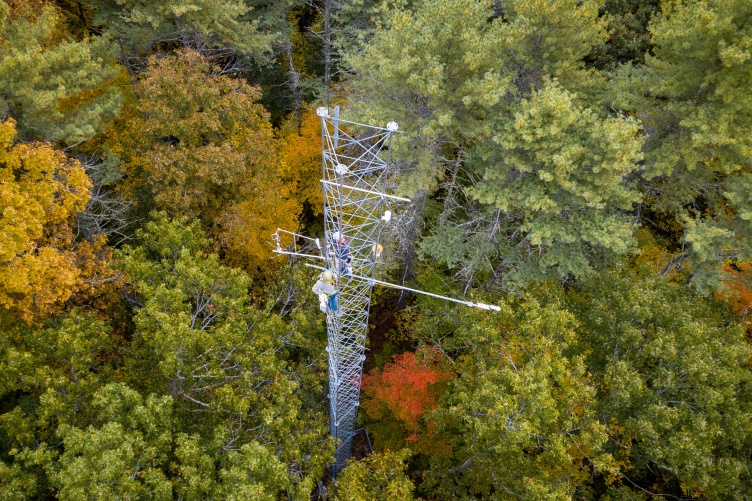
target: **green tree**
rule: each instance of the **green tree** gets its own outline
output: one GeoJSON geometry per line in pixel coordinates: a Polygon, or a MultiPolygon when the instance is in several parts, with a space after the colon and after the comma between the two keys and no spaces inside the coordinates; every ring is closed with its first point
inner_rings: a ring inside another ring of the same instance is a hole
{"type": "Polygon", "coordinates": [[[209,442],[198,435],[181,433],[176,436],[175,454],[178,461],[173,465],[179,472],[179,476],[174,479],[176,497],[189,500],[214,499],[254,499],[273,501],[278,499],[278,493],[286,490],[296,498],[307,496],[301,494],[305,488],[309,488],[311,484],[307,483],[296,491],[290,491],[288,472],[278,456],[268,447],[255,442],[246,443],[240,446],[227,448],[225,441],[227,437],[217,433],[209,442]]]}
{"type": "Polygon", "coordinates": [[[241,0],[230,0],[219,2],[208,0],[158,0],[145,3],[138,0],[88,0],[98,10],[93,23],[105,25],[125,48],[146,51],[160,44],[177,44],[198,47],[205,46],[209,51],[231,49],[237,53],[264,62],[271,51],[271,44],[277,34],[265,29],[276,20],[257,16],[249,2],[241,0]]]}
{"type": "Polygon", "coordinates": [[[121,96],[115,79],[124,72],[116,63],[116,47],[108,37],[84,37],[79,41],[69,39],[59,30],[61,19],[55,8],[47,5],[33,15],[18,8],[16,13],[4,1],[0,1],[0,117],[10,116],[18,120],[22,135],[27,138],[78,143],[90,138],[103,129],[103,123],[119,113],[121,96]]]}
{"type": "Polygon", "coordinates": [[[716,499],[749,499],[752,465],[748,452],[752,444],[752,398],[749,365],[752,349],[744,337],[744,328],[734,323],[720,304],[698,298],[680,286],[668,283],[650,273],[644,275],[610,272],[584,284],[581,291],[570,296],[568,303],[582,325],[575,350],[583,354],[593,387],[597,389],[597,413],[609,436],[608,450],[620,466],[620,474],[613,479],[626,487],[638,486],[659,493],[716,499]]]}
{"type": "Polygon", "coordinates": [[[273,501],[289,486],[286,468],[269,449],[256,442],[247,443],[227,451],[215,450],[211,457],[201,450],[197,438],[180,433],[175,436],[174,429],[178,424],[173,418],[173,400],[168,396],[158,397],[151,395],[145,400],[136,392],[122,384],[112,384],[101,389],[94,397],[93,408],[98,411],[96,423],[85,429],[63,426],[60,431],[65,451],[49,468],[60,499],[84,499],[92,497],[125,498],[174,499],[173,492],[183,499],[251,499],[263,501],[273,501]],[[169,472],[180,472],[176,477],[169,478],[169,472]]]}
{"type": "Polygon", "coordinates": [[[612,70],[618,65],[623,63],[642,64],[652,44],[649,28],[650,19],[659,11],[660,0],[606,0],[601,7],[600,12],[608,22],[608,40],[600,44],[594,46],[591,53],[586,59],[589,64],[601,69],[612,70]]]}
{"type": "Polygon", "coordinates": [[[364,46],[345,55],[346,62],[353,74],[349,85],[353,92],[351,101],[363,118],[379,124],[395,119],[406,133],[398,156],[413,163],[407,190],[432,189],[443,176],[446,165],[461,157],[456,150],[467,144],[488,138],[499,120],[500,113],[520,96],[528,96],[531,90],[542,86],[545,77],[556,77],[568,91],[581,93],[603,82],[596,72],[584,69],[583,57],[590,51],[592,45],[605,39],[604,22],[598,19],[597,2],[548,2],[521,0],[503,3],[503,9],[492,1],[476,2],[465,0],[423,0],[410,3],[408,10],[401,2],[383,4],[376,33],[364,46]]]}
{"type": "Polygon", "coordinates": [[[604,42],[608,36],[606,20],[599,16],[600,1],[586,1],[568,0],[556,2],[548,2],[540,0],[514,0],[502,3],[501,19],[516,27],[511,46],[510,69],[517,74],[516,85],[523,94],[529,92],[531,87],[540,88],[546,77],[557,79],[565,89],[573,93],[590,107],[598,108],[601,95],[601,87],[604,83],[604,75],[596,70],[586,67],[584,60],[594,47],[604,42]]]}
{"type": "Polygon", "coordinates": [[[502,8],[489,2],[427,0],[413,3],[410,9],[395,8],[384,15],[384,26],[362,50],[347,56],[353,75],[354,103],[360,114],[376,123],[396,119],[407,133],[397,142],[397,156],[407,160],[402,188],[410,193],[439,188],[444,205],[422,250],[453,268],[459,263],[468,287],[482,269],[488,281],[519,285],[550,276],[565,277],[585,275],[592,267],[627,252],[632,244],[630,220],[624,215],[639,198],[624,180],[638,167],[640,143],[633,120],[607,117],[600,111],[603,74],[585,67],[583,59],[595,44],[605,41],[605,25],[594,2],[554,2],[524,1],[504,2],[502,8]]]}
{"type": "MultiPolygon", "coordinates": [[[[216,254],[207,254],[209,242],[203,239],[197,221],[189,224],[185,218],[170,222],[164,213],[159,213],[137,234],[139,246],[125,248],[120,254],[123,268],[133,280],[140,306],[134,316],[135,334],[128,360],[127,379],[146,393],[167,394],[175,400],[174,411],[181,431],[189,436],[183,439],[183,446],[200,453],[194,461],[189,453],[182,456],[192,466],[181,479],[179,488],[197,498],[210,487],[194,485],[202,475],[211,475],[221,487],[222,479],[216,477],[216,463],[228,451],[236,451],[237,464],[221,474],[240,479],[244,462],[254,463],[256,456],[272,454],[284,467],[284,478],[280,485],[274,475],[268,479],[270,492],[285,490],[295,497],[307,496],[331,459],[331,448],[320,446],[326,434],[325,417],[320,409],[303,406],[304,393],[321,392],[323,372],[312,378],[306,366],[295,359],[306,361],[306,352],[297,353],[293,346],[306,344],[295,326],[286,323],[278,316],[251,307],[248,292],[251,281],[243,271],[221,266],[216,254]],[[313,388],[301,388],[300,379],[313,383],[313,388]]],[[[264,475],[248,473],[249,479],[259,483],[264,475]]]]}
{"type": "Polygon", "coordinates": [[[342,473],[338,476],[337,483],[333,488],[332,497],[333,501],[376,501],[388,499],[398,501],[409,501],[415,499],[413,492],[414,488],[413,484],[405,474],[405,460],[411,455],[406,449],[395,453],[390,451],[372,454],[362,461],[350,460],[342,473]]]}
{"type": "Polygon", "coordinates": [[[748,132],[752,123],[752,99],[746,85],[752,78],[752,27],[749,22],[752,6],[745,0],[730,1],[672,2],[665,5],[651,23],[653,51],[646,57],[644,66],[622,68],[613,82],[613,103],[633,113],[642,121],[646,136],[644,186],[650,208],[662,218],[672,220],[682,227],[679,244],[684,245],[693,268],[693,283],[705,293],[720,286],[724,278],[723,260],[730,257],[742,261],[752,256],[752,199],[748,195],[752,186],[752,140],[748,132]]]}
{"type": "Polygon", "coordinates": [[[59,427],[58,432],[62,440],[63,452],[57,461],[48,466],[52,483],[57,490],[57,498],[64,500],[74,500],[96,498],[123,499],[129,498],[172,499],[171,484],[161,467],[166,464],[172,440],[172,398],[152,395],[144,400],[139,393],[122,384],[111,384],[102,388],[93,395],[92,409],[96,414],[95,424],[84,429],[64,424],[59,427]]]}
{"type": "Polygon", "coordinates": [[[3,411],[0,415],[0,466],[3,480],[0,484],[0,499],[22,499],[44,497],[55,488],[50,477],[55,461],[60,456],[63,427],[76,426],[84,427],[92,423],[99,412],[91,407],[94,394],[113,377],[111,363],[116,343],[109,325],[92,314],[74,310],[62,318],[50,320],[44,328],[30,327],[25,324],[4,319],[0,343],[0,399],[3,403],[3,411]]]}
{"type": "Polygon", "coordinates": [[[495,47],[508,45],[514,33],[498,20],[489,23],[490,3],[459,0],[426,1],[416,3],[406,10],[396,7],[383,14],[386,23],[362,49],[345,55],[346,62],[353,73],[350,84],[354,92],[352,103],[364,119],[377,124],[397,120],[406,137],[394,143],[399,158],[410,160],[413,168],[406,183],[406,191],[415,192],[421,189],[434,188],[447,166],[440,160],[443,153],[450,162],[454,151],[467,140],[488,136],[491,130],[493,115],[499,112],[503,98],[511,88],[513,76],[503,71],[503,62],[499,60],[495,47]]]}
{"type": "Polygon", "coordinates": [[[327,437],[326,419],[320,407],[325,375],[321,318],[293,309],[284,318],[250,306],[249,279],[242,271],[221,266],[216,255],[208,254],[209,242],[203,238],[198,223],[188,224],[185,219],[171,222],[161,213],[138,234],[139,246],[121,250],[122,263],[133,281],[133,291],[128,293],[131,303],[139,305],[128,330],[118,323],[116,332],[93,313],[74,310],[37,328],[3,314],[0,338],[0,499],[34,499],[53,496],[60,499],[105,498],[260,499],[272,501],[283,495],[296,499],[306,499],[332,459],[333,448],[327,437]]]}
{"type": "Polygon", "coordinates": [[[503,310],[497,314],[478,313],[474,310],[437,307],[426,300],[425,316],[417,318],[425,335],[440,337],[440,349],[452,354],[457,378],[451,381],[438,409],[427,414],[437,421],[438,436],[448,437],[453,443],[454,456],[450,458],[431,457],[419,488],[428,498],[459,499],[475,497],[495,499],[570,499],[578,486],[589,479],[592,471],[607,472],[615,468],[603,449],[607,438],[605,427],[599,422],[596,410],[596,390],[589,381],[584,357],[571,352],[577,341],[577,321],[555,298],[544,305],[531,298],[501,304],[503,310]]]}
{"type": "MultiPolygon", "coordinates": [[[[469,161],[480,173],[481,181],[466,190],[471,197],[497,210],[496,230],[479,236],[495,243],[499,259],[494,275],[505,272],[502,280],[509,283],[541,280],[548,276],[564,279],[570,276],[581,277],[588,275],[593,265],[627,253],[635,243],[632,237],[634,225],[628,212],[639,199],[639,194],[626,183],[628,176],[637,169],[637,162],[640,158],[640,143],[636,138],[638,127],[633,121],[616,118],[601,119],[590,110],[580,108],[566,91],[552,82],[520,103],[512,119],[501,127],[491,140],[475,148],[469,161]]],[[[484,249],[483,242],[476,243],[471,240],[469,245],[455,244],[454,252],[476,252],[472,259],[478,265],[488,259],[488,254],[478,256],[484,249]]],[[[435,236],[424,247],[431,250],[435,236]]]]}

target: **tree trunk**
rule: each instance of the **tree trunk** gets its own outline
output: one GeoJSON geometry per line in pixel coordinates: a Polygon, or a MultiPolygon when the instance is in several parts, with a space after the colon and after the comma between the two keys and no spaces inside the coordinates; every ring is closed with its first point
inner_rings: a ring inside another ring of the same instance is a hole
{"type": "Polygon", "coordinates": [[[289,67],[288,70],[288,84],[292,93],[293,103],[293,111],[295,115],[298,134],[300,134],[301,126],[301,107],[302,101],[300,89],[300,73],[295,68],[292,54],[293,48],[291,40],[286,36],[284,44],[284,50],[287,57],[289,67]]]}

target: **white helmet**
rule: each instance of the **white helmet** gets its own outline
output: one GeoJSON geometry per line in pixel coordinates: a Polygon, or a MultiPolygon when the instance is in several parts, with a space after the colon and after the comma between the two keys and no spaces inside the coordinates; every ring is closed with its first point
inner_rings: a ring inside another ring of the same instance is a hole
{"type": "Polygon", "coordinates": [[[331,271],[327,270],[326,270],[322,273],[322,277],[324,281],[328,282],[332,280],[333,279],[333,275],[331,271]]]}
{"type": "Polygon", "coordinates": [[[332,239],[335,241],[339,241],[341,237],[341,233],[339,231],[335,231],[332,235],[332,239]]]}

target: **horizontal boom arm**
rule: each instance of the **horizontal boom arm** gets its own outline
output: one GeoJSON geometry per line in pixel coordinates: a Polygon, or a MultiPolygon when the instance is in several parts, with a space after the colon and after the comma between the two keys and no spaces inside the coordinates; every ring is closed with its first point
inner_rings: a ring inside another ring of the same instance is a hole
{"type": "MultiPolygon", "coordinates": [[[[476,303],[457,299],[419,290],[366,277],[350,274],[349,276],[376,284],[393,288],[412,292],[436,298],[461,304],[466,306],[478,308],[489,311],[498,311],[502,310],[499,306],[482,303],[476,303]]],[[[306,266],[317,269],[326,270],[326,268],[306,263],[305,264],[306,266]]]]}

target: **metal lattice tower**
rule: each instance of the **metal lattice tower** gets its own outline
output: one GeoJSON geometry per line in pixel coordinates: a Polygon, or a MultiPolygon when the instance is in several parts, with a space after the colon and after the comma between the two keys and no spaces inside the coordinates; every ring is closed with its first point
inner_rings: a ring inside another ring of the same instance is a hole
{"type": "Polygon", "coordinates": [[[407,202],[411,200],[385,193],[394,188],[390,168],[390,151],[392,136],[399,126],[392,121],[384,128],[341,120],[337,106],[332,117],[323,106],[316,111],[322,122],[322,185],[324,197],[325,241],[323,247],[319,239],[299,235],[279,228],[274,235],[277,253],[325,261],[326,267],[306,265],[321,270],[329,269],[341,275],[336,283],[339,306],[335,313],[327,309],[327,322],[329,375],[330,431],[337,443],[332,473],[335,478],[350,456],[358,407],[372,290],[375,285],[391,287],[486,310],[500,311],[498,306],[457,299],[374,279],[374,271],[379,262],[383,226],[390,222],[392,213],[390,204],[407,202]],[[348,240],[351,269],[347,269],[338,250],[334,234],[345,235],[348,240]],[[296,245],[298,239],[314,242],[320,251],[320,255],[307,254],[296,245]],[[283,249],[280,242],[281,234],[294,236],[290,248],[283,249]]]}
{"type": "MultiPolygon", "coordinates": [[[[371,295],[374,283],[371,279],[378,260],[375,249],[379,243],[383,225],[390,220],[391,214],[389,203],[410,200],[383,193],[389,188],[388,173],[392,135],[397,129],[397,123],[389,123],[385,129],[341,120],[338,106],[330,117],[326,108],[318,108],[317,113],[322,119],[322,158],[325,228],[326,241],[333,249],[337,242],[331,242],[332,236],[338,233],[347,237],[351,256],[352,273],[337,280],[339,310],[328,314],[327,319],[329,374],[330,432],[337,442],[336,461],[332,468],[334,474],[343,468],[351,453],[352,440],[358,407],[371,295]]],[[[342,265],[330,252],[325,252],[329,269],[341,271],[342,265]]]]}

